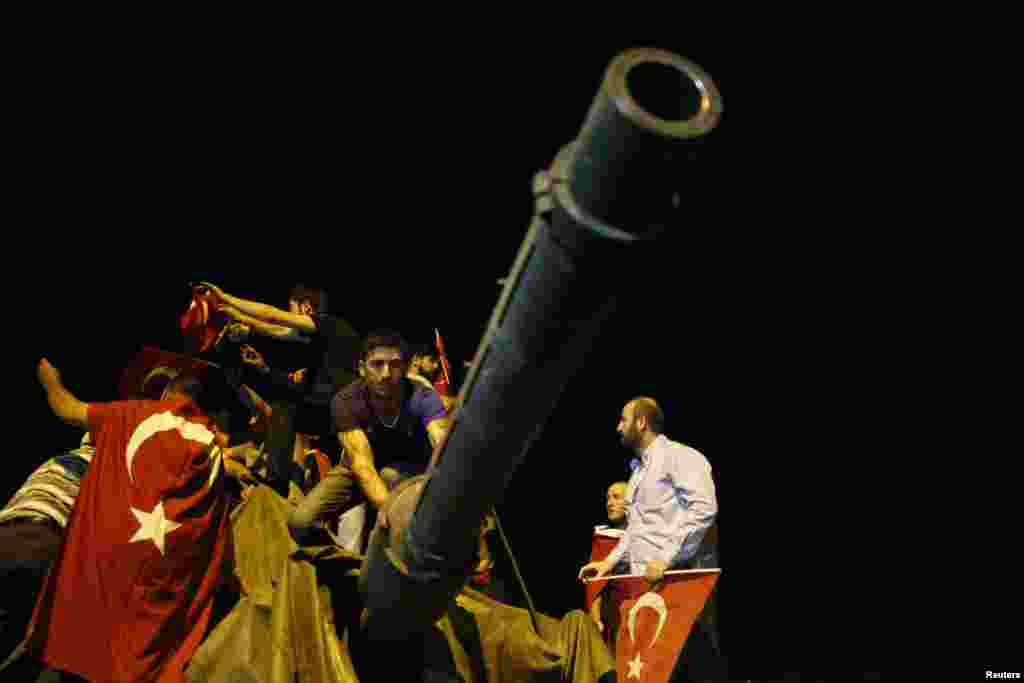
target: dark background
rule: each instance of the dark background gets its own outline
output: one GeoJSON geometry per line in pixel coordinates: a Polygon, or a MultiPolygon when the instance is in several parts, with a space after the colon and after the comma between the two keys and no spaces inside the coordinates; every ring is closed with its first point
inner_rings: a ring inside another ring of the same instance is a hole
{"type": "Polygon", "coordinates": [[[670,231],[626,291],[616,317],[597,341],[583,370],[572,378],[540,441],[515,476],[499,509],[537,608],[556,617],[583,604],[576,572],[589,551],[591,528],[603,520],[606,485],[627,475],[627,454],[614,431],[621,404],[639,394],[655,396],[667,411],[667,434],[704,452],[716,472],[724,573],[719,585],[724,646],[734,672],[751,677],[790,670],[878,671],[882,647],[877,624],[885,603],[859,569],[877,562],[869,540],[882,523],[870,501],[875,489],[856,462],[881,456],[880,446],[841,420],[875,422],[874,407],[856,387],[869,366],[873,330],[860,322],[868,300],[880,293],[879,269],[865,268],[863,234],[823,228],[822,216],[806,216],[806,190],[826,169],[801,163],[778,114],[790,92],[767,85],[763,61],[773,54],[722,41],[685,42],[677,38],[598,43],[547,40],[440,44],[392,51],[229,53],[196,57],[183,48],[171,56],[138,58],[97,45],[81,56],[37,54],[38,74],[19,84],[15,193],[26,208],[8,250],[9,336],[18,352],[7,402],[13,412],[3,491],[7,497],[42,460],[76,444],[80,434],[53,419],[33,375],[39,357],[50,358],[73,393],[85,401],[111,401],[123,363],[144,344],[180,351],[176,319],[187,299],[186,281],[208,278],[234,294],[284,306],[288,287],[298,279],[327,288],[333,310],[361,331],[393,325],[414,341],[429,341],[433,328],[440,328],[458,374],[473,355],[532,215],[531,178],[575,137],[610,60],[628,46],[652,45],[676,51],[706,68],[723,92],[726,113],[685,178],[692,219],[670,231]]]}

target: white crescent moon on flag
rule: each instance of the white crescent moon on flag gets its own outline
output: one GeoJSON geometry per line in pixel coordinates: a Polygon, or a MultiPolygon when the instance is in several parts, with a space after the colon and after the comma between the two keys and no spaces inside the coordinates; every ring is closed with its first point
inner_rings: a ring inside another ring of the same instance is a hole
{"type": "Polygon", "coordinates": [[[163,413],[154,414],[142,421],[135,429],[129,441],[126,453],[126,464],[130,479],[134,484],[134,478],[132,472],[132,463],[137,451],[146,440],[155,434],[166,431],[177,430],[184,439],[208,445],[214,441],[214,434],[203,425],[188,421],[167,411],[163,413]]]}
{"type": "Polygon", "coordinates": [[[630,610],[628,616],[628,629],[631,640],[635,643],[635,622],[638,611],[644,607],[648,607],[655,610],[659,617],[658,627],[649,647],[655,643],[660,635],[663,627],[667,620],[667,607],[663,599],[659,594],[652,592],[647,592],[639,598],[630,610]]]}

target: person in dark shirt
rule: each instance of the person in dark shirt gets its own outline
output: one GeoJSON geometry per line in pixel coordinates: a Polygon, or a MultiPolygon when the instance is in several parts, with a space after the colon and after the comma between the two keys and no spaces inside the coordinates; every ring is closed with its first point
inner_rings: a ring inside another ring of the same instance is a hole
{"type": "MultiPolygon", "coordinates": [[[[268,453],[271,485],[282,495],[287,496],[288,481],[301,480],[302,474],[293,461],[296,432],[315,437],[333,434],[330,406],[337,389],[348,385],[356,376],[356,366],[360,353],[360,337],[348,322],[339,317],[327,314],[327,292],[298,284],[290,290],[288,310],[234,296],[209,283],[204,283],[218,303],[218,309],[235,321],[243,337],[253,334],[288,344],[294,351],[286,356],[286,362],[271,368],[260,353],[248,345],[241,347],[243,361],[249,370],[247,377],[268,400],[272,409],[267,436],[266,449],[268,453]]],[[[334,439],[326,438],[321,443],[329,444],[334,439]]]]}
{"type": "Polygon", "coordinates": [[[299,541],[307,538],[316,524],[366,500],[375,511],[385,502],[390,489],[379,473],[386,466],[406,478],[425,471],[433,451],[443,439],[447,428],[446,410],[436,390],[411,381],[407,376],[408,352],[405,342],[397,333],[385,330],[372,333],[365,342],[360,367],[361,377],[341,389],[334,398],[331,408],[335,430],[342,448],[342,461],[299,503],[288,522],[293,535],[299,541]]]}

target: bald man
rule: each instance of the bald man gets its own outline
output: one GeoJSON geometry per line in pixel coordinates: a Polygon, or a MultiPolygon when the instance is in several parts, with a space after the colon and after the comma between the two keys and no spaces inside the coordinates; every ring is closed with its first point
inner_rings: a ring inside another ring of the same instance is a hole
{"type": "MultiPolygon", "coordinates": [[[[611,484],[607,489],[606,496],[607,524],[597,525],[594,529],[594,537],[591,558],[601,558],[600,549],[608,550],[608,543],[612,543],[623,534],[626,527],[625,496],[627,482],[619,481],[611,484]]],[[[618,600],[605,601],[606,591],[616,591],[617,585],[605,584],[590,604],[589,612],[610,647],[614,652],[614,641],[618,626],[617,614],[618,600]],[[606,623],[612,626],[605,630],[606,623]]],[[[621,566],[615,572],[628,573],[628,567],[621,566]]],[[[626,559],[620,560],[620,565],[626,565],[626,559]]]]}
{"type": "Polygon", "coordinates": [[[606,495],[606,506],[608,522],[608,528],[617,529],[625,529],[626,525],[625,498],[625,494],[628,482],[620,481],[612,484],[608,489],[606,495]]]}
{"type": "Polygon", "coordinates": [[[696,555],[717,514],[717,504],[710,464],[699,451],[667,438],[663,433],[664,415],[654,398],[640,397],[631,401],[623,408],[617,428],[622,444],[638,456],[625,495],[627,523],[625,535],[604,561],[588,563],[580,570],[580,576],[604,577],[627,552],[632,573],[645,575],[652,583],[660,580],[667,569],[683,566],[696,555]]]}
{"type": "MultiPolygon", "coordinates": [[[[617,429],[622,444],[636,455],[625,495],[626,529],[618,544],[604,560],[587,564],[580,571],[580,577],[607,575],[627,554],[631,574],[643,574],[653,583],[662,579],[666,570],[680,568],[709,568],[718,566],[717,545],[710,537],[716,536],[712,525],[718,513],[715,488],[710,464],[699,451],[669,439],[663,434],[664,413],[655,400],[648,397],[637,397],[623,407],[617,429]]],[[[720,650],[713,600],[709,599],[694,628],[670,680],[717,680],[725,678],[726,666],[720,650]]]]}

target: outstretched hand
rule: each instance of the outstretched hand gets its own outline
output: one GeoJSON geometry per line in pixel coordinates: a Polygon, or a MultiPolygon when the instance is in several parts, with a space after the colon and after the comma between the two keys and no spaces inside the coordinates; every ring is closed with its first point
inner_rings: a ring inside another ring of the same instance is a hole
{"type": "Polygon", "coordinates": [[[588,579],[599,579],[608,573],[611,568],[603,561],[589,563],[582,567],[579,573],[578,577],[580,581],[584,581],[588,579]]]}
{"type": "Polygon", "coordinates": [[[268,368],[264,357],[255,349],[251,345],[245,344],[240,347],[242,360],[245,364],[250,365],[261,371],[266,371],[268,368]]]}
{"type": "Polygon", "coordinates": [[[57,368],[51,365],[47,359],[42,358],[37,367],[37,377],[39,382],[45,387],[60,383],[60,374],[57,368]]]}
{"type": "Polygon", "coordinates": [[[667,566],[665,562],[658,560],[651,560],[646,563],[645,570],[645,576],[651,584],[655,584],[663,579],[667,566]]]}
{"type": "Polygon", "coordinates": [[[225,297],[224,293],[220,288],[213,284],[208,282],[202,281],[194,286],[194,291],[199,294],[209,293],[216,301],[224,301],[225,297]]]}

